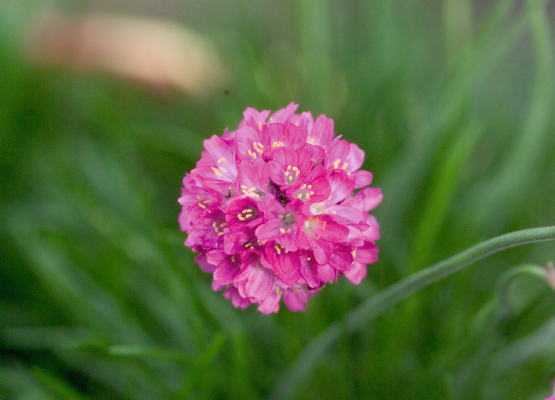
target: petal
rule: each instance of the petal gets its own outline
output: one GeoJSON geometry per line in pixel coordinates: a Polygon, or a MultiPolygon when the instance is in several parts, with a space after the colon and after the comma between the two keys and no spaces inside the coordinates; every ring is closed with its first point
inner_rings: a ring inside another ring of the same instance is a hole
{"type": "Polygon", "coordinates": [[[273,313],[279,312],[279,308],[280,296],[273,290],[260,304],[257,310],[266,315],[273,313]]]}
{"type": "Polygon", "coordinates": [[[309,134],[306,142],[313,144],[318,145],[325,149],[329,146],[333,138],[334,132],[334,123],[333,119],[328,118],[321,114],[315,121],[311,132],[309,129],[309,134]]]}
{"type": "Polygon", "coordinates": [[[361,188],[371,184],[372,180],[373,177],[371,172],[364,170],[359,170],[354,172],[350,175],[355,179],[355,189],[361,188]]]}
{"type": "Polygon", "coordinates": [[[343,168],[346,172],[351,173],[358,170],[362,165],[364,161],[364,157],[365,155],[364,151],[359,148],[355,143],[349,143],[349,152],[345,160],[348,165],[347,167],[343,168]]]}
{"type": "Polygon", "coordinates": [[[358,262],[354,262],[352,266],[349,270],[343,272],[346,277],[354,284],[357,285],[366,277],[367,273],[367,269],[366,265],[358,262]]]}
{"type": "Polygon", "coordinates": [[[201,254],[194,259],[194,260],[199,266],[202,271],[206,273],[212,273],[216,270],[217,266],[210,263],[207,260],[206,254],[201,254]]]}
{"type": "Polygon", "coordinates": [[[346,245],[336,245],[333,251],[333,256],[331,257],[329,262],[330,266],[340,271],[346,271],[350,269],[353,263],[353,253],[352,255],[353,247],[346,245]]]}
{"type": "Polygon", "coordinates": [[[315,235],[309,235],[308,238],[309,243],[313,251],[316,260],[319,264],[323,264],[327,263],[331,256],[332,252],[332,244],[324,240],[317,239],[315,235]]]}
{"type": "Polygon", "coordinates": [[[305,260],[301,260],[301,267],[300,271],[301,275],[305,280],[309,288],[318,288],[320,285],[317,275],[317,265],[313,259],[309,260],[303,259],[305,260]]]}
{"type": "Polygon", "coordinates": [[[337,278],[337,271],[328,264],[324,264],[322,265],[318,265],[317,270],[317,275],[319,280],[325,283],[328,282],[335,281],[337,278]]]}
{"type": "Polygon", "coordinates": [[[332,173],[330,177],[331,197],[329,200],[329,204],[337,204],[347,198],[351,195],[355,186],[355,182],[353,178],[349,176],[346,172],[337,170],[332,173]]]}
{"type": "Polygon", "coordinates": [[[240,268],[237,261],[235,257],[239,258],[239,256],[231,256],[221,261],[214,273],[214,277],[220,284],[225,285],[231,284],[236,274],[239,272],[240,268]]]}
{"type": "Polygon", "coordinates": [[[276,111],[270,118],[270,122],[281,123],[283,123],[288,122],[289,118],[294,114],[298,107],[298,104],[296,104],[292,102],[286,107],[282,109],[276,111]]]}
{"type": "Polygon", "coordinates": [[[257,227],[255,233],[259,241],[263,242],[263,243],[268,241],[273,240],[278,237],[282,234],[280,230],[282,223],[281,219],[277,218],[269,220],[261,225],[257,227]]]}
{"type": "Polygon", "coordinates": [[[365,188],[360,191],[357,195],[362,197],[362,200],[364,204],[366,212],[375,208],[383,199],[383,195],[381,189],[377,188],[365,188]]]}
{"type": "Polygon", "coordinates": [[[252,273],[245,286],[245,292],[247,296],[254,299],[258,302],[262,301],[269,295],[272,290],[275,276],[271,271],[267,270],[260,270],[256,268],[252,268],[255,270],[252,273]]]}
{"type": "Polygon", "coordinates": [[[294,312],[299,311],[306,311],[306,305],[308,300],[307,293],[301,289],[296,291],[286,290],[283,295],[283,300],[285,304],[290,310],[294,312]]]}

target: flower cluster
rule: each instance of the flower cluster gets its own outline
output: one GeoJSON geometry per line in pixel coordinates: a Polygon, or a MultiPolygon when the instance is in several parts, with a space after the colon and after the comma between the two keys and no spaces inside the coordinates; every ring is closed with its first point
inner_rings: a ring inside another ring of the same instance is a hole
{"type": "Polygon", "coordinates": [[[373,242],[379,238],[379,227],[374,217],[368,214],[382,199],[381,189],[366,187],[371,183],[372,173],[360,169],[365,153],[356,145],[334,136],[334,121],[321,114],[315,121],[310,112],[295,114],[298,105],[292,104],[274,113],[247,108],[237,131],[225,131],[221,138],[215,135],[205,141],[201,159],[183,181],[182,196],[178,199],[183,208],[179,218],[181,229],[189,234],[184,244],[198,254],[195,260],[203,271],[213,274],[213,290],[227,287],[223,295],[237,307],[246,308],[252,303],[259,303],[258,310],[265,314],[278,311],[281,297],[291,311],[305,310],[308,298],[328,282],[336,281],[341,274],[357,285],[366,275],[366,265],[377,260],[378,249],[373,242]]]}

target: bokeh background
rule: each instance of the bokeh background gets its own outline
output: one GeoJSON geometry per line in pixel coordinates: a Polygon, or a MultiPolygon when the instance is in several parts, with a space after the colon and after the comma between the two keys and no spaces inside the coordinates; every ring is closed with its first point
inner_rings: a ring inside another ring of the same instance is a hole
{"type": "Polygon", "coordinates": [[[363,328],[321,347],[314,338],[380,289],[483,240],[519,229],[555,224],[555,66],[553,56],[554,1],[508,0],[234,1],[109,1],[1,0],[0,7],[0,399],[269,399],[543,399],[549,395],[549,381],[555,374],[555,292],[538,276],[509,273],[522,264],[544,266],[555,257],[555,245],[549,242],[510,249],[486,259],[414,295],[363,328]],[[199,271],[177,225],[181,179],[199,160],[203,139],[236,127],[246,107],[276,110],[294,101],[314,115],[324,114],[335,120],[335,131],[367,152],[364,168],[374,173],[373,185],[383,189],[384,201],[374,212],[381,226],[380,258],[358,287],[341,278],[310,301],[306,313],[292,313],[284,307],[277,315],[263,316],[254,307],[239,311],[210,287],[211,277],[199,271]]]}

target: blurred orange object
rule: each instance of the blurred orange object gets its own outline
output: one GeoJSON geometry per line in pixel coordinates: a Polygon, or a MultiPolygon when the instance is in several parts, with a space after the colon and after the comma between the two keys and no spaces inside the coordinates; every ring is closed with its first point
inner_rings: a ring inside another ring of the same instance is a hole
{"type": "Polygon", "coordinates": [[[223,68],[214,48],[208,40],[182,26],[171,22],[106,15],[93,15],[77,18],[71,18],[53,14],[41,16],[31,33],[29,51],[31,59],[43,65],[60,66],[79,71],[98,71],[111,73],[125,78],[141,82],[157,89],[165,90],[173,88],[198,96],[218,87],[224,83],[223,68]]]}

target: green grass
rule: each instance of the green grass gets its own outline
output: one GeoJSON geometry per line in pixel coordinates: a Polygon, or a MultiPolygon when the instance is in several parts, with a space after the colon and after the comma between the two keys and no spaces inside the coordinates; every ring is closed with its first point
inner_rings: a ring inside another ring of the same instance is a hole
{"type": "Polygon", "coordinates": [[[504,298],[514,306],[507,312],[500,304],[498,285],[521,264],[545,266],[554,257],[554,243],[534,244],[502,251],[418,292],[352,333],[342,332],[327,343],[318,335],[341,321],[367,299],[405,277],[491,237],[526,228],[555,225],[555,176],[553,20],[553,1],[469,1],[418,2],[413,0],[261,2],[199,2],[179,20],[214,40],[231,78],[225,88],[200,101],[176,93],[158,96],[117,78],[32,67],[21,54],[26,32],[41,2],[9,0],[0,2],[0,399],[104,399],[267,398],[271,396],[304,399],[543,399],[549,395],[549,381],[555,374],[554,317],[555,293],[539,278],[515,274],[504,298]],[[310,300],[306,313],[292,313],[284,307],[277,315],[264,316],[252,308],[240,311],[210,288],[210,276],[200,271],[177,223],[181,180],[199,158],[203,140],[238,124],[246,107],[276,110],[293,101],[314,115],[325,114],[335,120],[335,131],[367,152],[364,167],[374,173],[374,186],[383,188],[384,202],[374,211],[381,228],[380,257],[359,287],[341,279],[310,300]],[[304,353],[322,345],[323,352],[297,386],[288,378],[304,353]]]}

